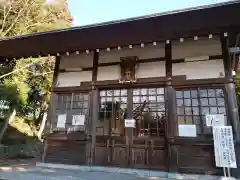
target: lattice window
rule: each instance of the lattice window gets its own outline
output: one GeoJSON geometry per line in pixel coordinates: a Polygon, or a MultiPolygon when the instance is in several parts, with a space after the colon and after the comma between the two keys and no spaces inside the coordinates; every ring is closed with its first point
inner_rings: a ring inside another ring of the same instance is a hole
{"type": "Polygon", "coordinates": [[[136,128],[134,128],[134,132],[135,136],[158,136],[162,133],[164,133],[166,114],[165,105],[165,97],[164,88],[144,88],[140,89],[127,90],[125,89],[117,90],[112,90],[100,91],[100,115],[98,123],[96,129],[97,135],[125,136],[124,120],[127,116],[127,108],[130,108],[130,111],[132,111],[132,116],[136,121],[136,128]]]}
{"type": "Polygon", "coordinates": [[[164,130],[166,116],[165,101],[165,89],[163,88],[144,88],[142,89],[134,89],[133,92],[133,116],[136,120],[137,122],[136,126],[137,124],[135,135],[140,136],[159,136],[164,130]]]}
{"type": "Polygon", "coordinates": [[[86,123],[88,118],[89,104],[89,95],[86,93],[72,93],[70,94],[59,94],[57,97],[57,102],[55,112],[55,120],[53,124],[54,131],[78,131],[80,130],[81,131],[85,129],[85,126],[83,125],[74,125],[73,122],[73,116],[75,116],[75,117],[80,115],[85,118],[85,125],[86,123]],[[66,117],[65,128],[61,127],[62,128],[57,127],[58,120],[58,116],[61,115],[63,115],[66,114],[66,117]]]}
{"type": "Polygon", "coordinates": [[[207,127],[206,124],[205,115],[208,114],[224,114],[226,117],[226,113],[224,97],[224,93],[222,89],[209,89],[195,88],[197,89],[181,90],[176,91],[177,109],[178,124],[195,124],[197,128],[197,134],[199,135],[208,134],[212,134],[212,132],[211,128],[207,127]]]}
{"type": "Polygon", "coordinates": [[[126,115],[127,102],[128,98],[128,94],[126,89],[122,89],[120,90],[104,90],[100,91],[100,98],[99,121],[97,122],[97,126],[96,128],[100,131],[96,131],[97,135],[106,135],[110,133],[112,135],[124,135],[124,118],[126,115]]]}

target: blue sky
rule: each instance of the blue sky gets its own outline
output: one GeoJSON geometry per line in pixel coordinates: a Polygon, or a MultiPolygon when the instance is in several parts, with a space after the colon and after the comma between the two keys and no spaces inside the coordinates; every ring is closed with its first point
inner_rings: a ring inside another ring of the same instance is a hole
{"type": "Polygon", "coordinates": [[[70,10],[74,19],[74,26],[79,26],[116,20],[134,17],[150,14],[168,11],[186,8],[204,5],[222,2],[226,2],[228,0],[68,0],[70,10]]]}

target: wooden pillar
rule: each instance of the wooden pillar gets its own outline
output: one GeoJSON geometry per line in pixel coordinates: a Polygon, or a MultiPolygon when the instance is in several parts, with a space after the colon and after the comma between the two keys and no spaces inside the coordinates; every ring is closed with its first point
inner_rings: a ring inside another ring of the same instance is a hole
{"type": "Polygon", "coordinates": [[[99,117],[99,91],[95,86],[95,84],[97,80],[98,62],[99,57],[99,53],[95,51],[94,50],[93,59],[93,64],[92,81],[92,91],[90,94],[91,102],[90,106],[91,110],[91,115],[89,119],[92,121],[88,124],[90,124],[92,137],[91,147],[90,160],[90,164],[93,164],[95,161],[95,155],[96,137],[96,122],[98,121],[99,117]]]}
{"type": "Polygon", "coordinates": [[[225,98],[227,106],[227,118],[230,123],[231,123],[233,130],[235,142],[235,150],[237,162],[237,167],[239,167],[235,169],[231,169],[231,175],[235,177],[239,177],[240,175],[240,129],[239,114],[237,101],[236,92],[236,87],[235,83],[234,78],[232,75],[231,59],[230,58],[228,43],[228,36],[224,37],[223,33],[221,36],[221,43],[223,59],[224,68],[225,72],[225,76],[228,81],[225,85],[226,96],[225,98]]]}
{"type": "MultiPolygon", "coordinates": [[[[56,103],[56,98],[57,98],[55,93],[51,92],[50,101],[48,111],[46,126],[44,127],[46,127],[44,131],[46,132],[47,131],[48,133],[52,133],[52,120],[54,117],[55,111],[54,113],[55,108],[54,110],[56,103]]],[[[60,56],[56,56],[56,59],[55,64],[53,77],[52,88],[57,86],[57,81],[59,72],[60,60],[60,56]]]]}
{"type": "Polygon", "coordinates": [[[167,112],[166,126],[167,134],[167,138],[171,138],[175,136],[176,136],[176,126],[177,128],[176,119],[176,105],[175,90],[172,86],[171,84],[172,80],[172,47],[171,42],[165,44],[165,53],[166,71],[167,82],[166,87],[166,98],[167,102],[166,106],[167,112]]]}
{"type": "Polygon", "coordinates": [[[99,91],[98,89],[94,89],[92,92],[92,103],[93,101],[92,108],[92,140],[91,153],[92,151],[91,156],[91,163],[92,165],[95,161],[95,153],[96,137],[96,122],[99,118],[99,91]]]}
{"type": "Polygon", "coordinates": [[[228,43],[228,36],[224,37],[224,35],[221,35],[221,45],[222,49],[223,61],[224,66],[225,76],[228,81],[225,85],[226,95],[227,97],[225,98],[227,103],[227,117],[233,128],[234,136],[235,140],[239,143],[240,143],[240,128],[239,117],[237,101],[236,94],[236,88],[233,76],[232,75],[231,59],[230,58],[228,43]]]}
{"type": "Polygon", "coordinates": [[[172,86],[172,46],[171,41],[165,44],[165,59],[166,75],[167,79],[166,86],[166,102],[167,102],[166,106],[167,112],[166,117],[166,124],[165,128],[166,132],[166,152],[168,171],[171,172],[176,172],[177,170],[177,157],[173,155],[176,154],[172,152],[172,147],[170,143],[174,141],[174,137],[177,135],[176,132],[177,125],[176,118],[176,97],[175,90],[172,86]]]}
{"type": "MultiPolygon", "coordinates": [[[[44,132],[45,134],[52,133],[53,129],[52,128],[52,121],[54,117],[55,113],[55,106],[57,102],[57,100],[56,102],[57,97],[55,93],[51,92],[49,105],[48,108],[47,119],[46,124],[44,130],[44,132]]],[[[59,71],[60,61],[60,57],[58,56],[56,56],[56,59],[55,64],[53,77],[52,88],[57,86],[57,80],[59,71]]],[[[44,139],[44,149],[41,157],[41,161],[43,162],[45,161],[46,153],[48,145],[47,139],[44,139]]]]}
{"type": "Polygon", "coordinates": [[[93,107],[93,90],[96,89],[95,86],[95,84],[97,80],[98,63],[99,53],[94,51],[93,54],[93,62],[92,79],[92,90],[89,94],[90,99],[89,106],[89,120],[87,124],[87,132],[88,134],[86,135],[90,135],[92,132],[92,124],[93,122],[92,120],[93,116],[92,118],[93,111],[92,113],[93,107]]]}
{"type": "MultiPolygon", "coordinates": [[[[127,157],[128,159],[128,165],[129,163],[130,167],[133,167],[134,165],[132,159],[133,159],[131,151],[132,150],[133,142],[134,128],[129,127],[125,127],[126,137],[126,143],[128,155],[127,157]]],[[[133,106],[133,89],[128,89],[127,93],[128,97],[127,111],[126,118],[129,119],[133,119],[133,112],[132,114],[133,106]]]]}

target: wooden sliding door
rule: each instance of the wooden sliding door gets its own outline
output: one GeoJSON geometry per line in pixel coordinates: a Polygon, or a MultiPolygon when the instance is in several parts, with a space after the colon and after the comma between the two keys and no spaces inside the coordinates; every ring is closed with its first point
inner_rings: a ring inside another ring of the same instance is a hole
{"type": "Polygon", "coordinates": [[[96,123],[96,139],[95,160],[94,164],[99,165],[105,165],[122,167],[140,168],[166,170],[166,165],[165,130],[165,117],[166,113],[165,106],[165,88],[140,88],[138,89],[101,90],[99,94],[100,100],[99,115],[99,119],[96,123]],[[124,119],[136,119],[136,128],[124,128],[124,119]]]}

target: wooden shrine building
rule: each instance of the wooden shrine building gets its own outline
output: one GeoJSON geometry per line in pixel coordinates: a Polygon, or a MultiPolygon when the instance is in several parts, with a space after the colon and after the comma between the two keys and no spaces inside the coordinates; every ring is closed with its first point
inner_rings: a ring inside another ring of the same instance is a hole
{"type": "Polygon", "coordinates": [[[222,174],[221,169],[216,168],[214,158],[212,128],[206,126],[205,114],[223,114],[225,118],[225,123],[233,127],[236,152],[239,152],[240,132],[238,109],[236,98],[234,73],[238,64],[238,54],[231,54],[228,49],[239,45],[240,29],[240,3],[236,1],[231,2],[172,12],[82,27],[78,27],[4,39],[0,40],[0,55],[3,60],[7,59],[33,56],[56,56],[51,102],[49,111],[47,131],[45,137],[45,146],[42,158],[42,162],[82,165],[89,165],[147,169],[174,172],[216,174],[222,174]]]}

